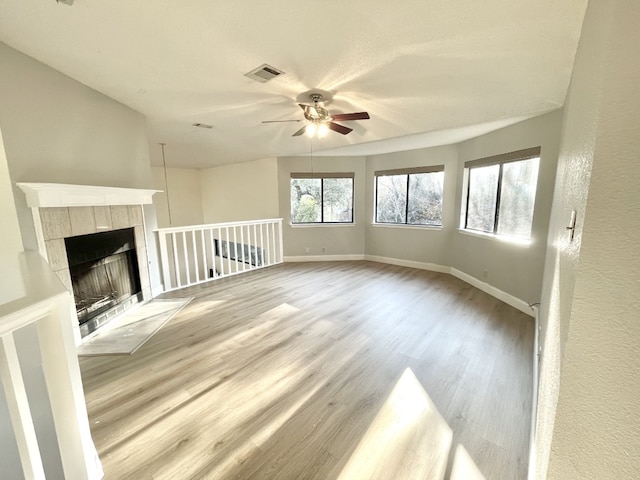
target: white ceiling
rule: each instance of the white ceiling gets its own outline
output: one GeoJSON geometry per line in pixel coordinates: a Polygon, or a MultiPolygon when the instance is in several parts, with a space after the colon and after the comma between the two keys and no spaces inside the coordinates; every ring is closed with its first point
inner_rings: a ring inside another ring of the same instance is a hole
{"type": "Polygon", "coordinates": [[[160,142],[166,142],[167,166],[201,168],[274,156],[309,154],[311,146],[308,138],[291,136],[302,124],[294,123],[261,124],[262,120],[303,119],[298,102],[308,103],[308,92],[319,89],[334,97],[325,105],[331,113],[370,112],[371,120],[344,122],[355,130],[346,136],[331,131],[326,138],[313,140],[313,154],[356,155],[382,153],[460,141],[563,106],[587,0],[323,0],[180,0],[76,0],[72,7],[51,0],[2,0],[0,7],[0,40],[147,116],[152,164],[161,165],[160,142]],[[259,83],[242,76],[265,62],[286,73],[268,83],[259,83]],[[193,122],[212,124],[214,129],[193,128],[193,122]]]}

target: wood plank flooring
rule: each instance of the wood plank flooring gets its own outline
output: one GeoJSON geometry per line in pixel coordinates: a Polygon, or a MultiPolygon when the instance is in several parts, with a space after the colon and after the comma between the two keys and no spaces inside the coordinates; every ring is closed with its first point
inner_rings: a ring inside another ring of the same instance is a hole
{"type": "Polygon", "coordinates": [[[449,275],[364,261],[360,262],[283,264],[172,293],[170,297],[193,296],[194,300],[132,356],[80,358],[80,362],[94,441],[103,464],[106,480],[183,479],[403,479],[526,479],[532,386],[533,319],[449,275]]]}

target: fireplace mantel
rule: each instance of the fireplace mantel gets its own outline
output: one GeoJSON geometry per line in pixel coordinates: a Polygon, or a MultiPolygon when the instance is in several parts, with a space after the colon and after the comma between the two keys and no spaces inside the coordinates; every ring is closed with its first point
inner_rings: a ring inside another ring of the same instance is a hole
{"type": "Polygon", "coordinates": [[[32,207],[64,207],[122,205],[139,205],[152,203],[152,195],[161,191],[159,190],[140,189],[128,188],[50,183],[17,183],[16,185],[26,194],[27,206],[32,207]]]}

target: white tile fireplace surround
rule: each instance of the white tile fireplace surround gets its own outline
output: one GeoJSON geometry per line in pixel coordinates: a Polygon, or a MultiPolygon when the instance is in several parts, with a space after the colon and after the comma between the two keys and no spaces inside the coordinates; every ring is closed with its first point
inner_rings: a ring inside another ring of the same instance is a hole
{"type": "MultiPolygon", "coordinates": [[[[26,193],[27,205],[31,208],[40,253],[46,260],[68,291],[73,292],[70,272],[64,238],[129,228],[133,228],[143,301],[151,300],[152,296],[150,281],[144,215],[142,205],[152,203],[152,196],[157,190],[59,184],[27,183],[17,183],[18,187],[26,193]]],[[[82,343],[82,337],[75,310],[72,315],[76,344],[82,343]]],[[[119,313],[121,306],[108,315],[119,313]]]]}

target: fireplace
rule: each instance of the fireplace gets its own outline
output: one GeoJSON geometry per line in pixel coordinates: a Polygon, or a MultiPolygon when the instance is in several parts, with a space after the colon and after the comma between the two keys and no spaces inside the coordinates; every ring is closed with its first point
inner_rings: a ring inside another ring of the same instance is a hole
{"type": "Polygon", "coordinates": [[[142,300],[142,293],[133,227],[110,231],[64,238],[72,286],[81,333],[84,337],[94,331],[113,316],[132,304],[142,300]]]}
{"type": "Polygon", "coordinates": [[[35,183],[17,183],[18,187],[25,193],[27,204],[31,209],[39,253],[48,261],[51,268],[66,288],[77,299],[82,297],[81,292],[90,292],[85,296],[98,298],[96,302],[86,303],[86,297],[78,307],[78,315],[73,312],[72,326],[76,345],[81,345],[92,329],[114,318],[140,300],[147,301],[153,298],[150,271],[153,256],[147,250],[148,245],[143,205],[150,205],[155,190],[100,186],[35,183]],[[94,234],[117,232],[133,230],[133,240],[129,238],[116,248],[108,246],[105,251],[112,249],[108,254],[83,258],[72,254],[74,267],[71,267],[66,245],[74,243],[76,237],[90,237],[94,234]],[[73,286],[71,269],[79,268],[74,277],[88,277],[80,287],[73,286]],[[114,281],[114,273],[129,272],[134,281],[114,281]],[[117,258],[109,258],[115,254],[117,258]]]}

